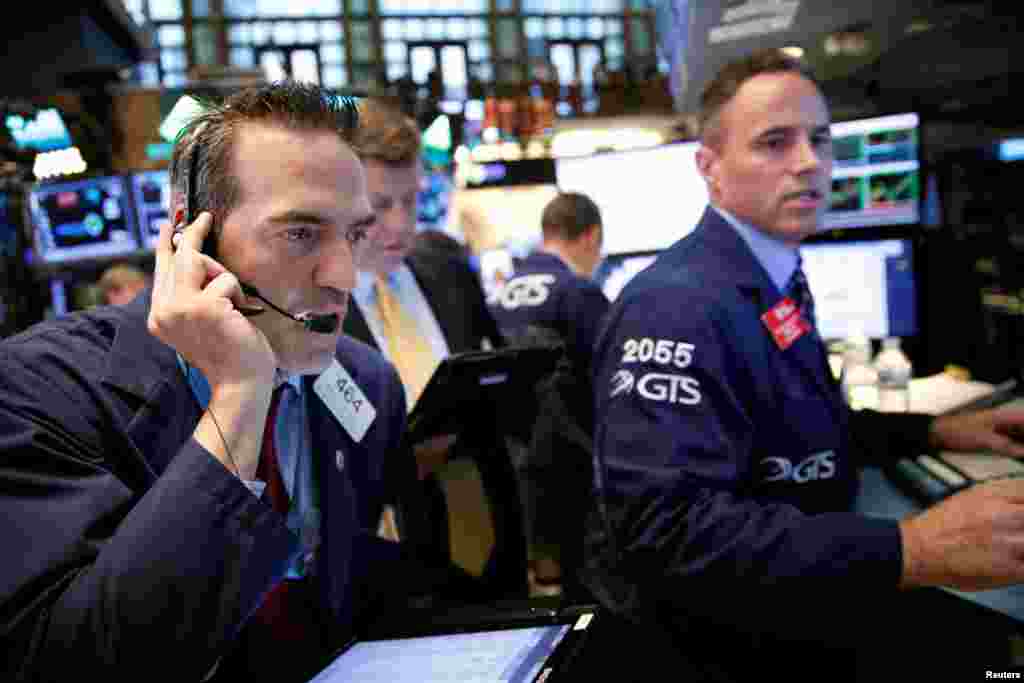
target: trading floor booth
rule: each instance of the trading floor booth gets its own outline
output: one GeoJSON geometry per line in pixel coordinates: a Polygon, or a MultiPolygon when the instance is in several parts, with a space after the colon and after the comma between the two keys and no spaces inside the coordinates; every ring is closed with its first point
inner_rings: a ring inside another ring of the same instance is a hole
{"type": "MultiPolygon", "coordinates": [[[[853,334],[865,334],[875,343],[888,337],[899,337],[912,360],[925,356],[933,337],[944,335],[949,326],[968,324],[968,312],[961,308],[924,305],[928,287],[954,274],[934,271],[923,263],[931,245],[922,215],[926,195],[923,168],[921,118],[913,112],[836,123],[832,126],[835,154],[831,201],[823,232],[802,244],[801,255],[815,302],[819,331],[826,342],[839,341],[853,334]]],[[[898,519],[910,515],[964,488],[993,477],[1024,475],[1024,465],[1010,459],[941,453],[912,453],[885,468],[865,468],[857,508],[864,514],[898,519]]],[[[949,380],[944,374],[916,378],[910,385],[910,409],[935,414],[1020,400],[1015,378],[1017,368],[1006,367],[1003,384],[949,380]]],[[[974,624],[993,633],[1022,633],[1024,625],[1024,585],[1011,588],[977,592],[941,591],[950,614],[975,619],[974,624]]]]}

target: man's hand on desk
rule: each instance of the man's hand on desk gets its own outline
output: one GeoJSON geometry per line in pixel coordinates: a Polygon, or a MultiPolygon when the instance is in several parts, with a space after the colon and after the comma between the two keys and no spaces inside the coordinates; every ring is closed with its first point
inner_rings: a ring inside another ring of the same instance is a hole
{"type": "Polygon", "coordinates": [[[1024,478],[992,481],[975,485],[950,497],[917,515],[900,522],[903,553],[902,587],[941,586],[970,591],[995,588],[1024,583],[1024,478]]]}
{"type": "Polygon", "coordinates": [[[1004,407],[984,410],[968,413],[938,417],[932,422],[929,435],[932,446],[940,450],[963,451],[991,451],[1004,455],[1024,459],[1024,409],[1004,407]]]}
{"type": "Polygon", "coordinates": [[[457,438],[455,434],[448,434],[433,437],[414,446],[414,453],[417,465],[418,478],[422,480],[447,462],[449,451],[454,444],[457,438]]]}

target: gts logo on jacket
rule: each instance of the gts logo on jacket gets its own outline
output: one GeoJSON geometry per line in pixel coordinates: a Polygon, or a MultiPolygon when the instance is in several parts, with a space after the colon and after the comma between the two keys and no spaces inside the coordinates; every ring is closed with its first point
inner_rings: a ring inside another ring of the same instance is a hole
{"type": "Polygon", "coordinates": [[[761,460],[759,464],[762,475],[761,482],[792,481],[799,484],[820,480],[832,479],[836,474],[835,452],[830,450],[813,454],[795,465],[789,459],[780,457],[771,457],[761,460]]]}
{"type": "Polygon", "coordinates": [[[642,397],[648,400],[673,404],[694,405],[700,404],[702,398],[699,388],[699,382],[694,378],[688,376],[663,373],[646,373],[638,381],[632,372],[621,368],[612,376],[609,397],[613,398],[621,394],[629,395],[635,390],[642,397]]]}
{"type": "Polygon", "coordinates": [[[538,306],[546,302],[550,293],[550,287],[556,280],[555,275],[545,274],[522,275],[512,279],[495,295],[494,302],[507,310],[514,310],[523,306],[532,307],[538,306]]]}

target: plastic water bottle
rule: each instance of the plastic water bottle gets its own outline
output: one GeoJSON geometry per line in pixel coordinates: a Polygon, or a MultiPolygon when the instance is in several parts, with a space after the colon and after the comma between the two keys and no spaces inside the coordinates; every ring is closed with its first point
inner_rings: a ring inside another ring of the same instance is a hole
{"type": "Polygon", "coordinates": [[[871,342],[865,335],[856,335],[847,340],[843,359],[842,380],[843,394],[849,406],[853,409],[878,409],[879,405],[878,380],[877,372],[872,362],[871,342]]]}
{"type": "Polygon", "coordinates": [[[883,347],[877,356],[874,363],[878,378],[879,409],[888,412],[907,412],[909,408],[909,385],[912,374],[912,364],[900,347],[900,338],[888,338],[883,341],[883,347]]]}

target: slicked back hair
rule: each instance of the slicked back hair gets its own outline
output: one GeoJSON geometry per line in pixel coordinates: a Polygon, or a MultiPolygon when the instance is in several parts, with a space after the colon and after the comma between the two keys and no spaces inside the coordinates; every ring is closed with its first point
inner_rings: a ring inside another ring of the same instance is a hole
{"type": "Polygon", "coordinates": [[[351,97],[337,95],[314,84],[287,80],[244,89],[231,94],[220,103],[204,102],[204,110],[186,125],[177,137],[170,164],[171,186],[178,197],[184,198],[191,166],[195,164],[195,186],[193,190],[196,209],[210,211],[214,218],[212,233],[216,240],[224,218],[241,201],[241,188],[231,163],[239,127],[248,123],[261,123],[298,131],[323,131],[337,134],[340,140],[350,145],[358,125],[358,115],[355,102],[351,97]]]}
{"type": "Polygon", "coordinates": [[[758,51],[724,66],[702,91],[698,118],[700,139],[703,144],[714,147],[719,141],[721,130],[720,114],[725,105],[734,97],[745,82],[758,75],[770,73],[794,73],[803,77],[812,82],[820,89],[820,84],[813,72],[805,63],[777,49],[767,49],[758,51]]]}

